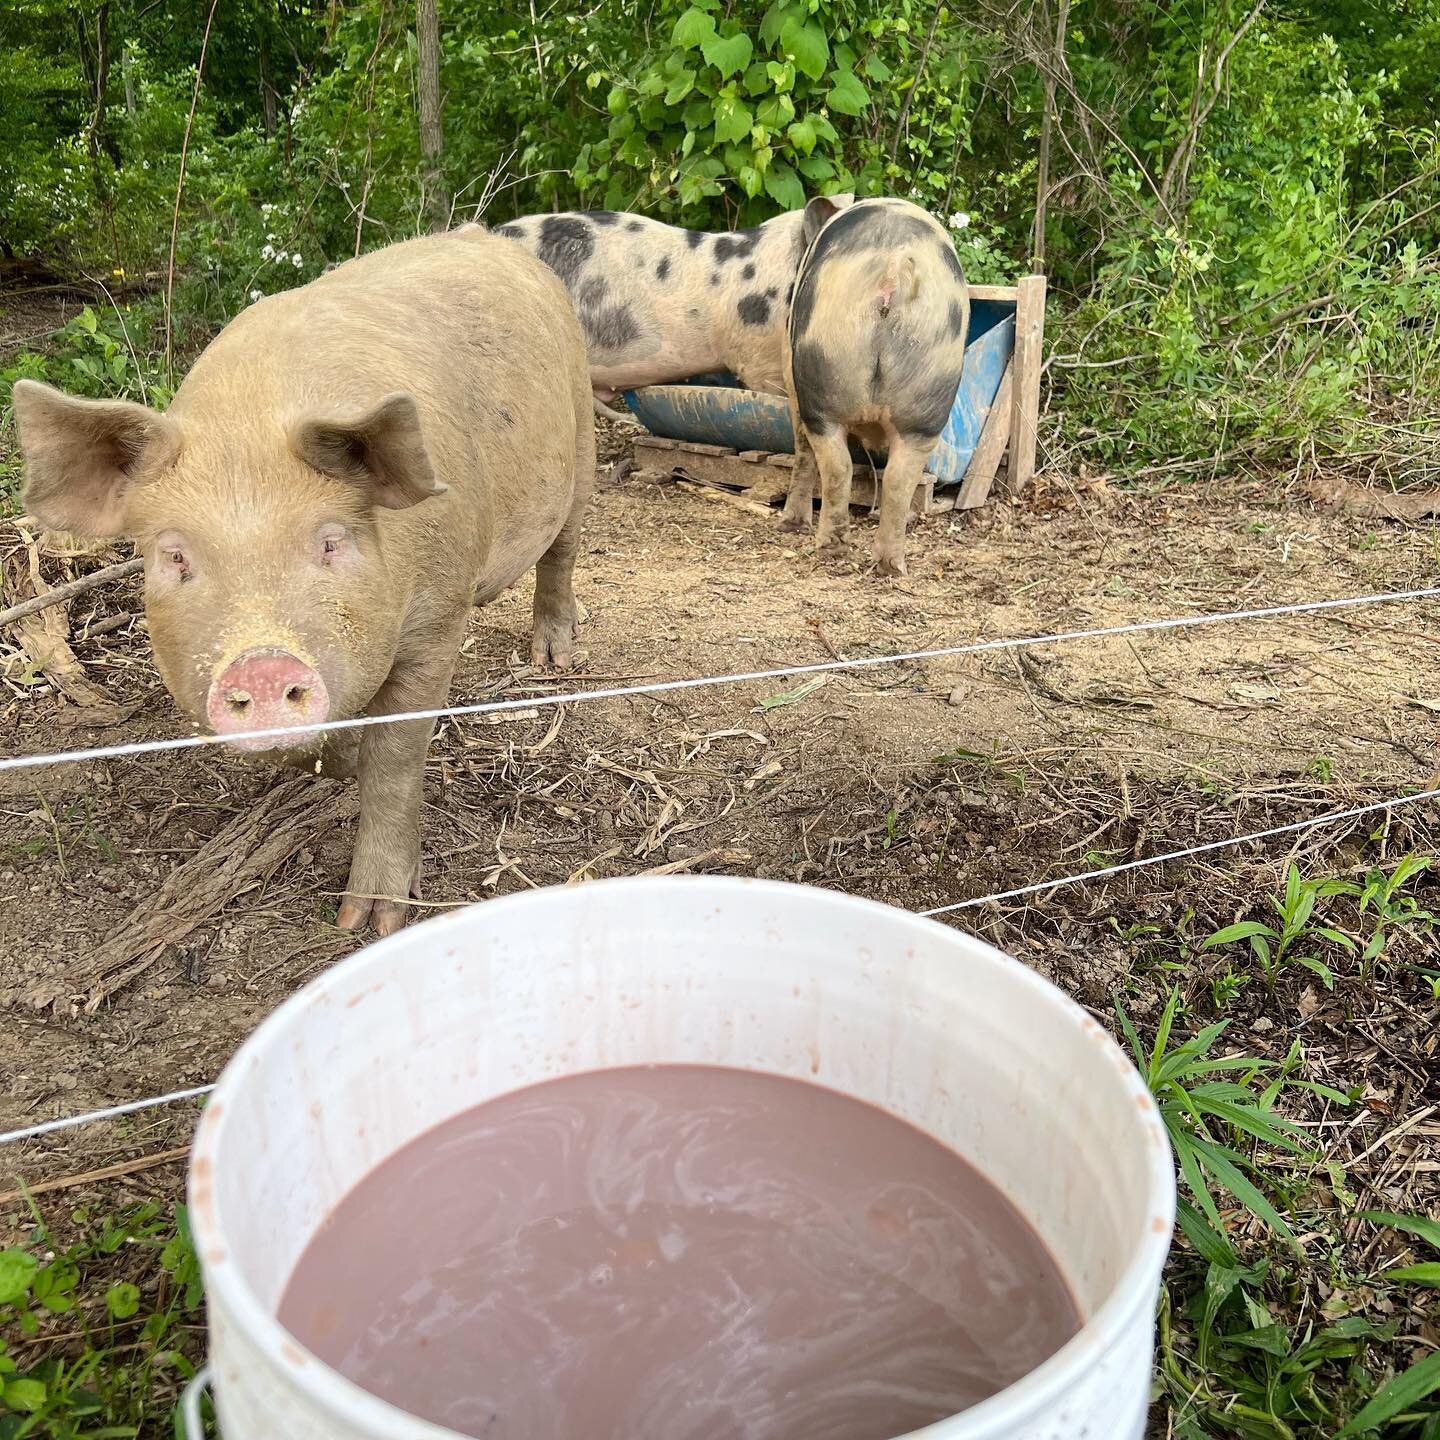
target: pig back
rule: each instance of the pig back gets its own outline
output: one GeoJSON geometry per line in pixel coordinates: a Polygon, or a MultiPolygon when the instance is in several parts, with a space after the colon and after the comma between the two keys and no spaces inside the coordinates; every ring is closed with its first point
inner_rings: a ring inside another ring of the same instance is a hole
{"type": "Polygon", "coordinates": [[[593,448],[590,389],[583,336],[563,286],[545,266],[527,253],[479,229],[406,241],[345,263],[304,287],[263,300],[238,316],[197,362],[173,403],[172,412],[201,414],[212,425],[216,411],[240,405],[248,416],[269,413],[284,427],[305,413],[360,412],[397,390],[411,394],[419,411],[424,443],[436,476],[449,493],[408,510],[379,512],[386,555],[463,590],[497,593],[520,577],[548,548],[574,507],[577,482],[590,483],[591,474],[577,475],[577,457],[593,448]]]}

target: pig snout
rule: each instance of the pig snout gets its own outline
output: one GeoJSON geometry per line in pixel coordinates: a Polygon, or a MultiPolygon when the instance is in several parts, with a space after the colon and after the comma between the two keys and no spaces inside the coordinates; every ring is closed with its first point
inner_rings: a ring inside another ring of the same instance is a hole
{"type": "MultiPolygon", "coordinates": [[[[304,727],[324,722],[329,716],[329,697],[322,677],[311,667],[287,652],[272,650],[251,651],[232,661],[210,686],[207,698],[207,717],[216,735],[223,736],[258,730],[304,727]]],[[[291,740],[287,737],[234,741],[238,749],[265,750],[309,738],[302,733],[291,740]]]]}

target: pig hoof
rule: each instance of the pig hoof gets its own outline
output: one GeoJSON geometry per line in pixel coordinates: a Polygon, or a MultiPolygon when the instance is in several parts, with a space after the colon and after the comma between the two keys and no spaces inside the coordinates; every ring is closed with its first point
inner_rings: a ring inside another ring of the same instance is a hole
{"type": "Polygon", "coordinates": [[[385,901],[376,903],[372,916],[372,925],[376,934],[382,937],[390,935],[404,927],[407,918],[408,906],[402,903],[385,901]]]}
{"type": "Polygon", "coordinates": [[[799,516],[784,512],[779,523],[782,531],[798,532],[807,530],[809,526],[808,522],[804,516],[799,516]]]}
{"type": "Polygon", "coordinates": [[[876,555],[876,563],[877,573],[882,576],[893,577],[902,577],[907,573],[905,561],[903,555],[894,555],[887,553],[876,555]]]}
{"type": "Polygon", "coordinates": [[[562,648],[557,645],[548,646],[537,642],[532,648],[532,666],[536,668],[551,668],[561,671],[569,670],[573,663],[573,651],[568,644],[562,648]]]}
{"type": "Polygon", "coordinates": [[[371,913],[372,901],[347,897],[339,908],[336,919],[337,928],[349,931],[357,931],[364,927],[371,913]]]}
{"type": "Polygon", "coordinates": [[[568,618],[537,627],[533,638],[531,664],[538,668],[550,666],[558,670],[569,670],[574,658],[574,644],[578,631],[578,624],[574,619],[568,618]]]}
{"type": "MultiPolygon", "coordinates": [[[[376,900],[347,894],[338,911],[335,924],[340,929],[350,931],[363,930],[368,923],[379,936],[391,935],[405,925],[409,906],[405,901],[387,898],[376,900]]],[[[420,899],[421,866],[417,861],[406,892],[411,899],[420,899]]]]}

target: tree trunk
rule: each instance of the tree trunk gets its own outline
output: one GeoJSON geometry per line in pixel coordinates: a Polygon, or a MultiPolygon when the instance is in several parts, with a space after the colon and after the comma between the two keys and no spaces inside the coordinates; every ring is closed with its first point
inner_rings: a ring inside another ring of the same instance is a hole
{"type": "Polygon", "coordinates": [[[98,154],[105,113],[109,70],[108,40],[109,5],[108,0],[98,10],[96,20],[96,59],[94,83],[94,108],[89,127],[89,143],[92,154],[98,154]]]}
{"type": "Polygon", "coordinates": [[[277,116],[276,97],[271,74],[268,41],[262,29],[258,42],[260,92],[262,103],[264,130],[267,137],[273,137],[277,128],[277,116]]]}
{"type": "Polygon", "coordinates": [[[138,110],[133,75],[133,66],[130,54],[127,48],[122,47],[121,54],[121,70],[127,114],[131,122],[136,119],[138,110]]]}
{"type": "Polygon", "coordinates": [[[1032,238],[1032,273],[1043,274],[1045,269],[1045,223],[1050,184],[1051,141],[1057,76],[1064,64],[1065,39],[1071,0],[1059,0],[1059,6],[1053,51],[1045,68],[1044,102],[1037,168],[1036,205],[1032,238]]]}
{"type": "Polygon", "coordinates": [[[441,166],[443,147],[439,76],[440,49],[437,0],[416,0],[416,28],[418,68],[417,86],[424,209],[429,218],[432,230],[441,231],[447,227],[449,216],[449,198],[446,193],[441,166]]]}

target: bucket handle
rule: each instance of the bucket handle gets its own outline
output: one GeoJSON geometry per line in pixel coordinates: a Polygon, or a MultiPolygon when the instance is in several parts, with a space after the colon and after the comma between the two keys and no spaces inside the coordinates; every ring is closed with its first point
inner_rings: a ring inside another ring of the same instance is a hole
{"type": "Polygon", "coordinates": [[[184,1429],[185,1440],[204,1440],[205,1432],[201,1411],[201,1402],[209,1386],[212,1370],[207,1363],[199,1368],[183,1390],[180,1403],[184,1429]]]}

